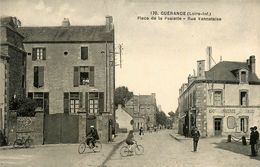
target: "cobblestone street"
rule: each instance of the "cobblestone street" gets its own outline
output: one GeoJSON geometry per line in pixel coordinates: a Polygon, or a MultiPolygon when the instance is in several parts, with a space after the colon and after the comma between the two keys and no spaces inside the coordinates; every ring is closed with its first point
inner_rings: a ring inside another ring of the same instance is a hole
{"type": "Polygon", "coordinates": [[[168,134],[173,131],[166,130],[155,133],[151,133],[153,134],[146,133],[142,141],[136,137],[139,143],[143,145],[145,149],[144,155],[136,156],[121,157],[119,151],[121,147],[118,149],[107,163],[106,166],[110,167],[131,166],[141,166],[170,167],[174,166],[183,167],[207,167],[205,166],[212,167],[232,167],[230,166],[239,167],[249,166],[252,167],[256,167],[260,166],[260,157],[255,158],[253,159],[248,156],[250,153],[250,146],[243,146],[239,144],[233,143],[226,143],[224,138],[207,138],[199,140],[198,152],[192,152],[192,138],[176,140],[168,134]]]}
{"type": "Polygon", "coordinates": [[[113,143],[105,144],[102,145],[102,152],[93,153],[92,151],[87,150],[87,152],[83,154],[78,154],[78,144],[58,144],[52,145],[36,146],[32,148],[24,149],[14,149],[9,147],[7,148],[0,148],[0,167],[73,167],[100,166],[110,153],[117,144],[125,138],[125,133],[117,137],[113,143]]]}

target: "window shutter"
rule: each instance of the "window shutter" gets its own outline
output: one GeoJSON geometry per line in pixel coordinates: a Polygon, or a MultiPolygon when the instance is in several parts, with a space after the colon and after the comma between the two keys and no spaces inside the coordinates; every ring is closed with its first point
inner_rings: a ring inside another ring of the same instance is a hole
{"type": "Polygon", "coordinates": [[[74,67],[74,82],[73,80],[74,85],[73,83],[74,87],[78,87],[79,85],[79,78],[80,72],[79,71],[79,67],[74,67]]]}
{"type": "Polygon", "coordinates": [[[38,89],[38,81],[39,83],[38,78],[38,67],[36,67],[38,66],[34,67],[34,84],[33,82],[34,87],[37,87],[38,89]]]}
{"type": "Polygon", "coordinates": [[[64,92],[64,112],[65,114],[69,114],[70,107],[69,94],[68,92],[64,92]]]}
{"type": "Polygon", "coordinates": [[[82,108],[83,107],[82,103],[83,105],[83,92],[79,92],[79,107],[82,108]]]}
{"type": "Polygon", "coordinates": [[[38,87],[43,87],[44,85],[44,68],[45,67],[41,66],[39,67],[38,68],[38,87]]]}
{"type": "Polygon", "coordinates": [[[32,92],[28,92],[28,98],[33,99],[33,93],[32,92]]]}
{"type": "Polygon", "coordinates": [[[94,66],[90,66],[90,81],[89,86],[94,86],[94,66]]]}
{"type": "Polygon", "coordinates": [[[46,60],[46,48],[43,48],[43,60],[46,60]]]}
{"type": "Polygon", "coordinates": [[[104,92],[99,92],[99,113],[101,113],[105,112],[104,109],[104,92]]]}
{"type": "Polygon", "coordinates": [[[81,59],[83,60],[87,60],[88,58],[88,47],[81,47],[81,59]]]}
{"type": "Polygon", "coordinates": [[[88,96],[88,92],[86,92],[85,95],[85,109],[88,116],[89,109],[88,100],[89,99],[88,96]]]}
{"type": "Polygon", "coordinates": [[[44,94],[44,110],[45,114],[49,114],[49,94],[50,93],[46,92],[44,94]]]}
{"type": "Polygon", "coordinates": [[[37,50],[38,49],[34,48],[32,50],[32,59],[34,62],[37,58],[37,50]]]}

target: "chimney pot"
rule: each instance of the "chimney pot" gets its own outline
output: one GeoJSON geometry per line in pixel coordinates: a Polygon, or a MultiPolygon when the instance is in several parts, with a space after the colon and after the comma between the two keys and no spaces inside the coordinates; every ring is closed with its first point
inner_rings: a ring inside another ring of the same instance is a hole
{"type": "Polygon", "coordinates": [[[70,25],[70,23],[69,18],[64,18],[64,20],[62,22],[62,26],[65,27],[69,27],[70,25]]]}
{"type": "Polygon", "coordinates": [[[254,55],[253,55],[249,57],[249,68],[252,73],[255,73],[255,62],[256,60],[254,55]]]}
{"type": "Polygon", "coordinates": [[[112,16],[106,16],[106,31],[111,31],[113,28],[113,20],[112,16]]]}

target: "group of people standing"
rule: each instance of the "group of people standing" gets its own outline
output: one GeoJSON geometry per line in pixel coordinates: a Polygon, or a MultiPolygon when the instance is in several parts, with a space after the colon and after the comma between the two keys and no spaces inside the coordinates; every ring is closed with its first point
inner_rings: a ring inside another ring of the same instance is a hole
{"type": "Polygon", "coordinates": [[[250,130],[251,130],[250,137],[251,153],[251,156],[257,156],[258,151],[259,137],[259,132],[257,131],[257,127],[255,126],[253,127],[251,127],[250,130]]]}

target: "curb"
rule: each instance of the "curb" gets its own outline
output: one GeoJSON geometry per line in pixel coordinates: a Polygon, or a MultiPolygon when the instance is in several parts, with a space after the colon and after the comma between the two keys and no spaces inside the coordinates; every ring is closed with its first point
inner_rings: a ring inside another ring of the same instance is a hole
{"type": "Polygon", "coordinates": [[[110,158],[111,158],[113,154],[122,144],[125,140],[124,138],[123,140],[116,144],[115,145],[113,148],[108,154],[106,158],[102,163],[100,166],[101,167],[107,167],[105,165],[110,158]]]}
{"type": "Polygon", "coordinates": [[[175,136],[171,134],[169,134],[170,136],[179,142],[181,142],[181,140],[175,136]]]}

